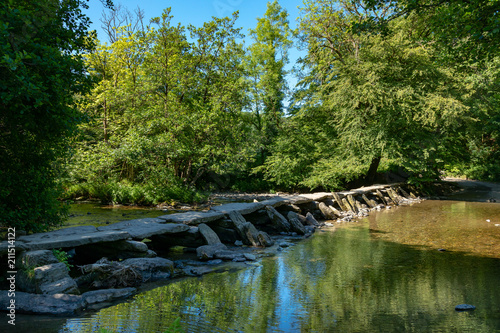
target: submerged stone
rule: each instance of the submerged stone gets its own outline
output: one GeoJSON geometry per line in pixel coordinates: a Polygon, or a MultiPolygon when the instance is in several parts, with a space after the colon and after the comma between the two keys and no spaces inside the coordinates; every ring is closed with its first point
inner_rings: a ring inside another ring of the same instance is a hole
{"type": "Polygon", "coordinates": [[[457,305],[455,308],[456,311],[472,311],[476,309],[476,307],[472,305],[468,304],[459,304],[461,305],[457,305]]]}

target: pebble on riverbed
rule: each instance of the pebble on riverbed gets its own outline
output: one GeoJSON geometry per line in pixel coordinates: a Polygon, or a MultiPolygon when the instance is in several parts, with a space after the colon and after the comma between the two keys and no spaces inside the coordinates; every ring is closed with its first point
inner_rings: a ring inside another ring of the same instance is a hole
{"type": "Polygon", "coordinates": [[[455,308],[456,311],[472,311],[476,309],[476,307],[472,305],[468,304],[459,304],[461,305],[457,305],[455,308]]]}

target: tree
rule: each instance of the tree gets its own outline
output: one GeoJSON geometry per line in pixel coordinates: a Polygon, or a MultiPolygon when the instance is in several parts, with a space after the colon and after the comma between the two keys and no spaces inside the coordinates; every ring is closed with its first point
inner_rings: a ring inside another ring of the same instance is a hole
{"type": "MultiPolygon", "coordinates": [[[[415,41],[411,36],[421,22],[411,17],[391,20],[384,33],[377,31],[366,31],[359,33],[351,28],[356,24],[363,24],[372,16],[382,18],[389,12],[388,8],[366,9],[361,2],[343,1],[307,1],[299,27],[302,40],[308,48],[308,54],[303,61],[306,73],[299,99],[300,111],[293,117],[298,121],[312,118],[306,115],[311,113],[324,119],[324,124],[318,124],[317,132],[326,134],[310,153],[313,157],[310,169],[300,183],[313,188],[317,187],[332,188],[339,185],[339,179],[351,180],[363,176],[366,182],[372,182],[381,162],[402,166],[420,181],[435,179],[445,164],[461,157],[460,151],[466,147],[466,141],[463,134],[472,117],[470,110],[464,103],[460,73],[436,61],[435,50],[419,40],[415,41]]],[[[269,164],[268,175],[273,173],[273,165],[269,164]]],[[[298,137],[304,133],[299,126],[298,137]]]]}
{"type": "Polygon", "coordinates": [[[285,78],[286,72],[284,68],[288,62],[288,51],[292,44],[291,38],[292,32],[289,27],[288,14],[279,4],[277,0],[268,3],[264,17],[258,18],[256,28],[249,32],[254,41],[250,46],[247,64],[247,69],[252,82],[250,91],[252,102],[252,108],[255,115],[254,123],[260,143],[259,165],[263,163],[268,152],[268,147],[280,128],[284,114],[284,103],[287,86],[285,78]]]}
{"type": "Polygon", "coordinates": [[[84,0],[43,1],[5,0],[0,5],[0,92],[0,182],[3,186],[0,190],[0,217],[2,226],[16,227],[28,231],[41,231],[61,223],[64,211],[57,200],[58,192],[56,177],[58,170],[58,159],[65,154],[66,140],[75,130],[78,122],[82,120],[82,115],[74,106],[73,95],[85,93],[90,86],[81,54],[93,48],[87,37],[88,19],[81,13],[81,8],[87,6],[84,0]]]}

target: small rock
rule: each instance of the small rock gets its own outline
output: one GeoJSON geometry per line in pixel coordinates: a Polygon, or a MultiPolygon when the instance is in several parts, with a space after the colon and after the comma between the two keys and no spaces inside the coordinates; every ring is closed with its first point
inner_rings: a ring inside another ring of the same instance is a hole
{"type": "Polygon", "coordinates": [[[500,224],[495,224],[496,227],[500,227],[500,224]]]}
{"type": "Polygon", "coordinates": [[[441,248],[439,249],[438,250],[438,251],[443,252],[447,251],[446,250],[446,249],[441,248]]]}
{"type": "Polygon", "coordinates": [[[210,260],[206,263],[209,265],[217,265],[222,263],[224,261],[220,259],[213,259],[215,260],[210,260]]]}
{"type": "Polygon", "coordinates": [[[491,220],[489,219],[487,219],[486,222],[491,222],[491,220]]]}
{"type": "Polygon", "coordinates": [[[255,255],[250,253],[244,253],[243,255],[247,260],[252,261],[256,261],[257,259],[255,255]]]}
{"type": "Polygon", "coordinates": [[[240,240],[236,240],[238,241],[235,241],[234,245],[237,246],[243,246],[243,242],[240,240]]]}
{"type": "Polygon", "coordinates": [[[468,304],[459,304],[461,305],[457,305],[455,308],[456,311],[472,311],[476,309],[476,307],[472,305],[468,304]]]}

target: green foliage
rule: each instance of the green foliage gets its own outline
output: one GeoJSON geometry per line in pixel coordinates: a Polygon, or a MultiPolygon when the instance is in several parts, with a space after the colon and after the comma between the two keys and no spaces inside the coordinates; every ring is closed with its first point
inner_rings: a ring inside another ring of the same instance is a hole
{"type": "Polygon", "coordinates": [[[57,250],[58,249],[53,249],[52,251],[54,255],[58,261],[64,263],[68,269],[70,269],[74,266],[68,263],[70,258],[67,253],[61,249],[57,250]]]}
{"type": "Polygon", "coordinates": [[[244,54],[243,46],[236,40],[242,36],[234,26],[237,14],[230,18],[215,18],[201,27],[172,25],[170,9],[166,9],[162,16],[151,20],[156,27],[146,27],[142,30],[133,31],[128,27],[118,27],[118,38],[110,45],[98,44],[96,51],[86,56],[86,61],[97,84],[90,94],[84,96],[80,101],[80,107],[89,117],[89,122],[81,126],[81,135],[74,141],[72,158],[67,165],[63,183],[70,195],[97,195],[102,201],[125,203],[149,204],[173,200],[192,201],[203,197],[193,190],[205,174],[230,172],[247,159],[249,152],[243,146],[246,141],[248,130],[242,111],[246,106],[244,70],[240,60],[244,54]],[[188,43],[187,32],[191,38],[188,43]]]}
{"type": "Polygon", "coordinates": [[[57,160],[65,154],[66,138],[73,133],[82,117],[80,112],[73,105],[73,95],[88,91],[89,83],[80,54],[92,48],[86,37],[89,21],[82,13],[80,8],[86,6],[86,2],[79,0],[51,1],[41,1],[5,0],[0,5],[0,116],[0,182],[2,186],[0,193],[0,224],[30,231],[42,231],[60,224],[65,214],[64,206],[56,201],[60,191],[55,180],[59,172],[57,160]]]}

